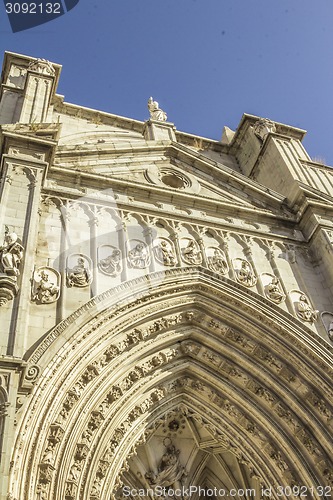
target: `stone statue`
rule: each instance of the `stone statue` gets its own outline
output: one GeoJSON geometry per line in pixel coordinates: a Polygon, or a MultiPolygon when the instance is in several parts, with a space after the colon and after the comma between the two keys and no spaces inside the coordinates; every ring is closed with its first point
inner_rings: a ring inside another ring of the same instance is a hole
{"type": "Polygon", "coordinates": [[[318,317],[318,311],[314,310],[309,303],[309,302],[307,298],[304,294],[299,297],[299,302],[297,302],[296,307],[296,311],[299,317],[305,321],[312,322],[316,321],[318,317]]]}
{"type": "Polygon", "coordinates": [[[22,245],[18,241],[18,235],[14,232],[10,234],[9,229],[6,225],[5,228],[5,232],[4,245],[0,246],[1,266],[4,273],[13,278],[16,279],[19,274],[20,274],[19,269],[20,263],[23,256],[24,249],[22,245]]]}
{"type": "Polygon", "coordinates": [[[208,256],[208,267],[213,271],[220,274],[225,274],[228,270],[228,265],[226,260],[219,249],[215,248],[213,256],[208,256]]]}
{"type": "Polygon", "coordinates": [[[42,270],[38,273],[34,273],[33,284],[32,296],[32,300],[42,303],[51,303],[56,301],[59,297],[60,288],[54,283],[49,280],[49,276],[47,272],[42,270]]]}
{"type": "Polygon", "coordinates": [[[111,254],[107,257],[99,261],[99,267],[105,274],[112,275],[116,275],[120,273],[121,271],[121,251],[118,249],[114,249],[111,254]]]}
{"type": "Polygon", "coordinates": [[[278,303],[282,302],[285,297],[285,296],[281,291],[280,287],[279,286],[279,279],[276,277],[274,277],[271,282],[267,285],[266,292],[268,298],[274,302],[278,303]]]}
{"type": "Polygon", "coordinates": [[[238,281],[248,287],[254,286],[256,282],[256,278],[253,272],[251,265],[246,260],[242,260],[241,267],[237,272],[237,277],[238,281]]]}
{"type": "Polygon", "coordinates": [[[154,248],[157,260],[158,260],[162,263],[167,266],[174,266],[176,265],[176,261],[172,248],[170,248],[170,246],[167,241],[163,240],[161,240],[158,245],[154,248]]]}
{"type": "Polygon", "coordinates": [[[79,257],[77,261],[77,265],[73,268],[68,270],[68,274],[67,278],[69,286],[73,286],[82,287],[86,286],[90,284],[92,280],[92,276],[90,270],[85,263],[85,258],[79,257]]]}
{"type": "Polygon", "coordinates": [[[186,247],[182,249],[183,258],[185,262],[196,265],[201,263],[201,255],[200,250],[197,249],[196,242],[193,240],[189,240],[189,241],[186,247]]]}
{"type": "Polygon", "coordinates": [[[129,261],[132,268],[144,269],[145,268],[149,265],[150,260],[149,255],[145,246],[143,242],[139,242],[133,249],[129,251],[128,256],[129,261]]]}
{"type": "Polygon", "coordinates": [[[159,104],[156,100],[155,102],[151,96],[148,101],[148,109],[150,113],[150,118],[154,120],[161,121],[166,121],[167,119],[167,115],[163,110],[159,108],[159,104]]]}
{"type": "Polygon", "coordinates": [[[177,450],[171,442],[167,447],[165,452],[163,455],[159,465],[157,473],[151,471],[146,474],[146,478],[150,481],[151,484],[155,484],[162,487],[169,487],[173,485],[182,478],[185,472],[183,467],[181,466],[179,458],[180,450],[177,450]]]}

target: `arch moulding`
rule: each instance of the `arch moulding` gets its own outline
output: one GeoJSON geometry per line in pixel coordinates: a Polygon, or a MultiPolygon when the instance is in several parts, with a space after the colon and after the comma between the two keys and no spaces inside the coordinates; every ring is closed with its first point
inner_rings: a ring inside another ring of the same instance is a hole
{"type": "Polygon", "coordinates": [[[93,299],[56,327],[26,356],[27,366],[21,385],[25,401],[18,414],[17,436],[13,454],[9,493],[13,499],[105,500],[124,497],[124,487],[145,488],[156,484],[161,476],[168,487],[196,485],[205,487],[236,488],[253,487],[259,496],[262,488],[272,488],[272,496],[277,498],[278,485],[311,488],[311,495],[322,499],[333,485],[332,438],[332,391],[333,357],[330,345],[293,317],[274,304],[239,284],[201,268],[193,267],[152,274],[123,284],[93,299]],[[168,454],[173,466],[168,469],[163,461],[168,454]]]}

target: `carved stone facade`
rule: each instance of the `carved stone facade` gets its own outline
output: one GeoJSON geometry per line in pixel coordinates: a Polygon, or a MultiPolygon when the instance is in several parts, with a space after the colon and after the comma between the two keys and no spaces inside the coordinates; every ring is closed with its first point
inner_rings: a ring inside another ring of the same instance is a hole
{"type": "MultiPolygon", "coordinates": [[[[132,497],[140,490],[147,499],[152,497],[151,489],[162,488],[163,498],[172,498],[172,490],[192,487],[191,496],[196,500],[205,489],[208,496],[265,497],[264,490],[280,499],[282,488],[293,488],[294,496],[329,498],[333,487],[332,437],[333,415],[333,226],[332,169],[312,162],[302,146],[303,130],[246,114],[235,131],[216,141],[177,131],[157,102],[150,98],[148,104],[150,118],[142,122],[68,104],[56,92],[61,66],[42,60],[6,52],[2,74],[0,110],[1,135],[0,216],[0,308],[1,331],[0,382],[0,500],[105,500],[132,497]]],[[[143,117],[148,114],[143,102],[143,117]]],[[[286,489],[283,498],[291,496],[286,489]]]]}

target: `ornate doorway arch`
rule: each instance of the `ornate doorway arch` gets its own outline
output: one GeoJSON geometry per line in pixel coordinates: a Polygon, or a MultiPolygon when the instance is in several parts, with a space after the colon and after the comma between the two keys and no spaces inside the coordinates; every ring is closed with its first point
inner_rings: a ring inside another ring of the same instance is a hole
{"type": "MultiPolygon", "coordinates": [[[[18,428],[11,478],[11,493],[15,499],[104,499],[126,496],[122,487],[141,488],[157,485],[162,476],[168,486],[195,486],[235,489],[254,488],[253,496],[259,495],[262,488],[272,488],[272,496],[278,497],[278,487],[306,488],[309,496],[324,497],[333,485],[331,451],[332,353],[327,343],[290,315],[241,285],[203,269],[195,267],[169,270],[163,277],[158,273],[124,284],[93,299],[49,333],[30,355],[22,387],[31,386],[31,395],[25,403],[18,428]],[[162,458],[169,453],[175,466],[169,476],[162,458]]],[[[233,496],[241,498],[245,495],[240,492],[233,496]]]]}

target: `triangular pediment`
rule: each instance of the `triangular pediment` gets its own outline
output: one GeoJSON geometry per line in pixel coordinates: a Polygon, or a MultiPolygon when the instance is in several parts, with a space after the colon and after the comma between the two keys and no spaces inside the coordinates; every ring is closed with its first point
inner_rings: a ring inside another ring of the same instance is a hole
{"type": "Polygon", "coordinates": [[[177,203],[186,207],[195,200],[195,205],[205,204],[220,203],[242,210],[268,211],[278,215],[285,215],[284,198],[279,194],[242,175],[237,169],[235,159],[221,156],[220,160],[210,158],[205,153],[175,142],[165,141],[146,141],[139,133],[114,127],[113,131],[102,128],[97,131],[88,130],[84,133],[69,135],[62,139],[55,158],[55,165],[84,174],[93,175],[111,183],[113,188],[125,189],[128,194],[136,199],[150,197],[147,192],[154,193],[165,201],[177,197],[177,203]],[[230,163],[234,168],[225,164],[230,163]]]}

